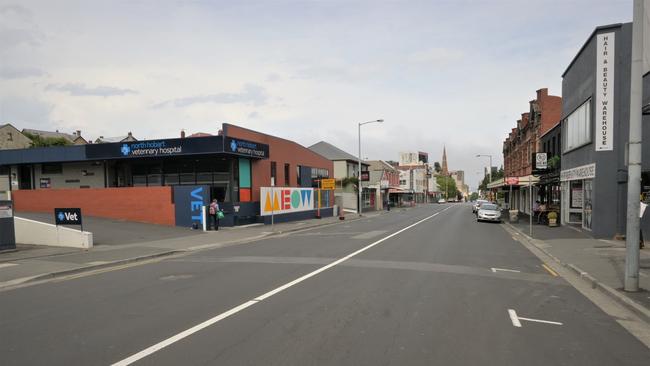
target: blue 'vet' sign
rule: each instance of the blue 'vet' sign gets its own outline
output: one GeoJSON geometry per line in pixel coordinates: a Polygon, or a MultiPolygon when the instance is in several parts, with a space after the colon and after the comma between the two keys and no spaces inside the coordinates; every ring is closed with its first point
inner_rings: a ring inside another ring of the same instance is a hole
{"type": "Polygon", "coordinates": [[[80,208],[54,208],[55,220],[55,225],[82,225],[82,216],[80,208]]]}

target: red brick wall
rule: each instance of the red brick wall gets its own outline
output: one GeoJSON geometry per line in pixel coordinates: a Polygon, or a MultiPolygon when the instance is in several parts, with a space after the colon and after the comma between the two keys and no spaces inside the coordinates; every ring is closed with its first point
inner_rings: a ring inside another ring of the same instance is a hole
{"type": "MultiPolygon", "coordinates": [[[[288,140],[265,134],[230,124],[223,124],[224,135],[253,141],[263,143],[269,145],[269,158],[264,160],[252,160],[252,201],[260,201],[260,187],[266,187],[271,186],[271,161],[276,162],[277,171],[276,186],[285,186],[284,169],[285,162],[290,164],[289,175],[289,187],[297,187],[296,167],[299,165],[315,168],[328,169],[331,178],[333,175],[333,162],[319,155],[305,147],[295,142],[288,140]]],[[[333,205],[334,195],[330,195],[330,205],[333,205]]]]}
{"type": "Polygon", "coordinates": [[[55,207],[80,207],[83,215],[172,226],[175,225],[175,207],[172,201],[172,187],[138,187],[83,189],[52,189],[22,190],[12,191],[16,211],[41,212],[53,213],[55,207]]]}
{"type": "Polygon", "coordinates": [[[561,115],[562,101],[561,97],[549,95],[547,88],[543,88],[536,91],[536,99],[529,103],[538,103],[540,109],[541,119],[539,123],[534,125],[529,126],[531,116],[527,113],[523,113],[520,120],[517,123],[517,128],[512,129],[508,137],[504,142],[504,156],[505,172],[506,176],[526,176],[531,174],[532,170],[531,160],[532,158],[531,153],[540,151],[540,137],[556,125],[560,119],[561,115]]]}

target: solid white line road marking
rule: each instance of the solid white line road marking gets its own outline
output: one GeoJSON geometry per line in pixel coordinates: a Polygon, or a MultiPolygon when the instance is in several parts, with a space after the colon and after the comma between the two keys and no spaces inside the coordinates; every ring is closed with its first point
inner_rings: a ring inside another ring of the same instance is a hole
{"type": "Polygon", "coordinates": [[[513,326],[517,327],[521,327],[521,324],[515,310],[511,309],[508,309],[508,312],[513,325],[513,326]]]}
{"type": "Polygon", "coordinates": [[[495,273],[498,271],[509,272],[519,273],[522,271],[516,270],[507,269],[497,268],[491,268],[491,270],[494,274],[495,273]]]}
{"type": "Polygon", "coordinates": [[[514,327],[521,327],[521,323],[520,320],[549,324],[556,325],[563,325],[563,323],[559,322],[551,321],[536,319],[521,317],[518,316],[515,310],[511,309],[507,309],[511,320],[514,327]]]}
{"type": "Polygon", "coordinates": [[[111,366],[127,366],[160,350],[199,331],[233,315],[278,293],[304,281],[357,255],[395,236],[424,222],[440,214],[453,206],[449,206],[444,209],[414,223],[366,246],[346,256],[294,280],[290,282],[231,309],[158,343],[151,346],[125,359],[115,363],[111,366]]]}
{"type": "Polygon", "coordinates": [[[0,263],[0,268],[3,268],[10,267],[18,265],[19,264],[13,263],[0,263]]]}
{"type": "Polygon", "coordinates": [[[559,322],[550,321],[535,319],[529,318],[519,317],[519,320],[523,320],[532,322],[536,322],[550,324],[559,325],[563,325],[563,323],[559,322]]]}

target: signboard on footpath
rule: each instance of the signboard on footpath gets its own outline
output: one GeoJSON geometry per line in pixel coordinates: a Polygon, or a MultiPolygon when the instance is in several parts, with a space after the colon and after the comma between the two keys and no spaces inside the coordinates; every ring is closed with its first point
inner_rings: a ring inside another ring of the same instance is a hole
{"type": "Polygon", "coordinates": [[[613,115],[614,111],[614,96],[615,54],[615,32],[597,34],[596,83],[595,112],[595,151],[613,151],[614,127],[613,115]]]}
{"type": "Polygon", "coordinates": [[[82,216],[80,208],[54,208],[55,224],[57,225],[82,225],[82,216]]]}
{"type": "Polygon", "coordinates": [[[299,188],[285,187],[281,188],[271,187],[260,187],[260,208],[261,216],[265,216],[315,210],[314,201],[313,188],[299,188]]]}

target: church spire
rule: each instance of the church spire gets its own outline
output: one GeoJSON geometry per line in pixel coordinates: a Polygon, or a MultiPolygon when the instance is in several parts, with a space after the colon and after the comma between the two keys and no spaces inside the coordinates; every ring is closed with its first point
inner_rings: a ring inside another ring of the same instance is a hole
{"type": "Polygon", "coordinates": [[[449,174],[447,162],[446,147],[447,146],[443,146],[443,150],[442,165],[442,173],[443,175],[447,175],[449,174]]]}

